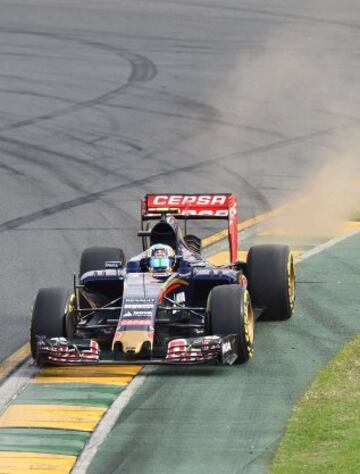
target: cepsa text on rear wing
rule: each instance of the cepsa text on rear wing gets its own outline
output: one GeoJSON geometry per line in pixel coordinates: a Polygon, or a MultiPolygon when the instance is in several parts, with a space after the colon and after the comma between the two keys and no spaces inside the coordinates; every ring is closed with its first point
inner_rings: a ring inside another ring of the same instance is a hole
{"type": "Polygon", "coordinates": [[[148,194],[143,197],[141,204],[141,214],[142,228],[144,228],[144,222],[159,219],[164,213],[172,215],[177,219],[222,219],[228,221],[228,236],[231,262],[235,262],[237,258],[238,243],[237,240],[237,199],[235,195],[230,193],[216,194],[208,193],[210,194],[148,194]]]}

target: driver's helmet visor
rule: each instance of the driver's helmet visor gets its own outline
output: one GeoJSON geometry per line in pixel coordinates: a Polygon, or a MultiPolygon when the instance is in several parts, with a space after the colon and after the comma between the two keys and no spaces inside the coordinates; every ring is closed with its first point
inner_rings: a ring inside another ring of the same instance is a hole
{"type": "Polygon", "coordinates": [[[169,268],[170,266],[170,261],[169,257],[163,256],[152,256],[150,260],[150,267],[155,270],[165,270],[169,268]]]}

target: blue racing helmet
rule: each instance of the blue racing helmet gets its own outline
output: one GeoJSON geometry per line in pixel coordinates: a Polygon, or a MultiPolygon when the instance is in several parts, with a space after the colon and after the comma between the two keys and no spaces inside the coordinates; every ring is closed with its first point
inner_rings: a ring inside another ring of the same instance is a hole
{"type": "Polygon", "coordinates": [[[174,250],[170,246],[163,244],[155,244],[150,247],[147,254],[148,258],[148,264],[149,270],[156,273],[163,272],[172,272],[174,268],[176,259],[174,250]]]}

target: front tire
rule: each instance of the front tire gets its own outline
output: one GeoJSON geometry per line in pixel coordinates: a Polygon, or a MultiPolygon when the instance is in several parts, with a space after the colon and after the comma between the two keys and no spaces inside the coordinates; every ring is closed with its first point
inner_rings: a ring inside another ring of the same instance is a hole
{"type": "Polygon", "coordinates": [[[36,336],[59,337],[66,337],[66,316],[69,312],[71,291],[63,288],[53,287],[40,289],[35,298],[31,315],[30,340],[31,352],[32,356],[36,361],[37,353],[37,343],[36,336]]]}
{"type": "Polygon", "coordinates": [[[254,326],[255,322],[249,293],[246,289],[239,285],[235,284],[230,284],[214,287],[211,291],[210,295],[209,308],[210,330],[212,334],[219,334],[224,335],[233,334],[237,334],[237,348],[238,358],[235,363],[245,363],[253,356],[254,326]]]}
{"type": "Polygon", "coordinates": [[[110,261],[121,261],[123,265],[125,262],[125,255],[123,250],[119,248],[111,247],[91,247],[85,249],[82,253],[80,261],[79,273],[80,277],[85,273],[90,271],[101,270],[105,269],[105,262],[110,261]]]}
{"type": "Polygon", "coordinates": [[[258,245],[250,248],[247,260],[247,276],[249,284],[249,290],[254,307],[264,308],[260,319],[273,321],[289,319],[293,314],[295,303],[295,278],[294,261],[293,256],[288,246],[282,245],[258,245]]]}

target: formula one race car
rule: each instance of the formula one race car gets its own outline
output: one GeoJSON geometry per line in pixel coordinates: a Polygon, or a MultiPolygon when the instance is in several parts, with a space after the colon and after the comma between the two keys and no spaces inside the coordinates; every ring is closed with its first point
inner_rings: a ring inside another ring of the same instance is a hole
{"type": "Polygon", "coordinates": [[[74,276],[73,289],[43,288],[37,294],[32,309],[30,337],[32,355],[38,365],[59,364],[115,364],[128,363],[151,364],[194,364],[214,361],[226,364],[244,363],[253,356],[254,328],[256,319],[283,320],[290,318],[294,310],[295,294],[295,278],[293,257],[288,247],[283,245],[261,245],[250,248],[246,262],[237,261],[237,201],[233,194],[200,194],[164,195],[145,195],[142,201],[141,216],[143,252],[127,261],[120,248],[94,247],[84,250],[81,257],[79,277],[74,276]],[[225,266],[213,266],[201,254],[201,240],[195,235],[187,234],[187,221],[191,219],[226,219],[228,223],[228,237],[231,262],[225,266]],[[179,224],[180,219],[185,222],[183,233],[179,224]]]}

